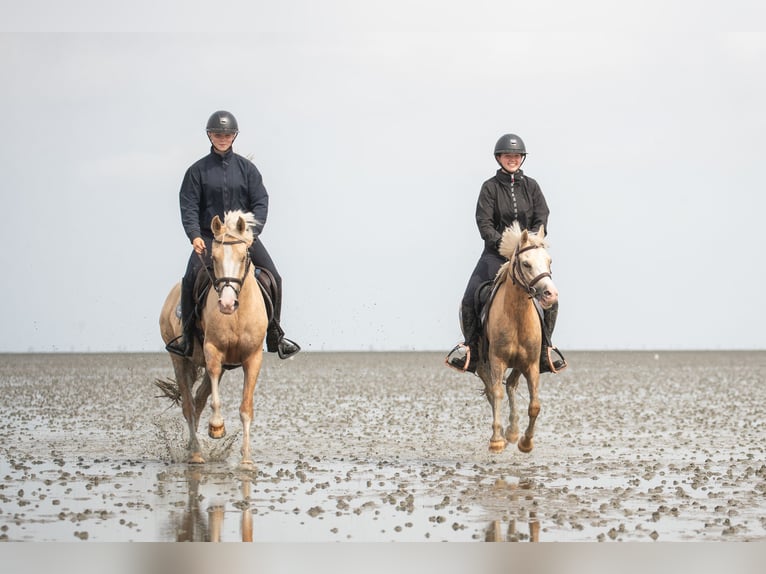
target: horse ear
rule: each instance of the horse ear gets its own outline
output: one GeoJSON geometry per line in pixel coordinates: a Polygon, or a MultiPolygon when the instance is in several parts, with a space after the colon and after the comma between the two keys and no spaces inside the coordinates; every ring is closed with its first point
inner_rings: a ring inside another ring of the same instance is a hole
{"type": "Polygon", "coordinates": [[[240,216],[238,219],[237,226],[237,230],[239,234],[244,234],[247,228],[247,223],[244,217],[240,216]]]}
{"type": "Polygon", "coordinates": [[[218,215],[215,215],[211,223],[211,228],[214,234],[216,235],[220,234],[220,232],[222,227],[222,223],[218,215]]]}
{"type": "Polygon", "coordinates": [[[545,228],[543,224],[541,224],[537,233],[540,238],[544,238],[545,236],[545,228]]]}
{"type": "Polygon", "coordinates": [[[524,229],[521,235],[519,244],[522,245],[528,241],[529,234],[527,229],[524,229]]]}

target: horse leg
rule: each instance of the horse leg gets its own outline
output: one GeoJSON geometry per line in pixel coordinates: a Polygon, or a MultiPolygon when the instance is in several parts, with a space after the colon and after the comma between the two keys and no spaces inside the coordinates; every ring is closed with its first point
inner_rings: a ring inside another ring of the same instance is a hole
{"type": "Polygon", "coordinates": [[[188,462],[195,464],[201,464],[205,462],[201,455],[201,451],[196,432],[198,424],[198,418],[194,409],[191,389],[194,383],[196,376],[196,370],[190,361],[173,355],[172,359],[181,398],[181,402],[183,415],[187,423],[189,434],[189,440],[187,445],[190,455],[188,462]]]}
{"type": "Polygon", "coordinates": [[[503,426],[501,420],[501,407],[503,403],[503,395],[505,391],[503,383],[503,377],[505,369],[499,360],[494,357],[490,357],[490,363],[489,374],[485,383],[485,392],[491,407],[493,416],[492,433],[489,444],[489,450],[494,453],[500,453],[506,448],[506,440],[503,435],[503,426]]]}
{"type": "Polygon", "coordinates": [[[506,381],[506,391],[508,398],[510,414],[509,415],[509,425],[506,429],[505,433],[505,437],[508,442],[512,444],[517,442],[520,434],[519,427],[519,419],[517,413],[517,397],[516,393],[521,373],[518,369],[513,369],[506,381]]]}
{"type": "Polygon", "coordinates": [[[240,417],[242,425],[243,435],[241,452],[242,456],[241,465],[248,467],[254,465],[251,458],[250,439],[250,428],[253,417],[253,398],[256,385],[262,362],[263,354],[262,349],[244,363],[243,362],[244,378],[242,397],[240,407],[240,417]]]}
{"type": "Polygon", "coordinates": [[[206,370],[201,382],[194,396],[194,400],[197,428],[203,411],[206,405],[211,392],[211,380],[206,370]]]}
{"type": "Polygon", "coordinates": [[[527,453],[531,452],[534,446],[533,441],[535,421],[540,411],[540,405],[538,395],[539,371],[539,361],[537,361],[530,366],[529,372],[524,376],[527,380],[529,395],[529,403],[528,412],[529,420],[527,428],[523,436],[518,443],[518,447],[521,452],[527,453]]]}
{"type": "Polygon", "coordinates": [[[209,420],[208,427],[208,434],[211,438],[218,439],[224,437],[226,433],[223,418],[221,412],[221,401],[219,391],[219,384],[222,374],[222,365],[220,360],[213,361],[207,360],[207,371],[210,378],[211,386],[211,404],[212,414],[209,420]]]}

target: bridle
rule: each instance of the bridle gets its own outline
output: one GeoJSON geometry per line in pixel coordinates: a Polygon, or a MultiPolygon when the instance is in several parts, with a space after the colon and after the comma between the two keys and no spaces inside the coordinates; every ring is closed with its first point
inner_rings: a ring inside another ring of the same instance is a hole
{"type": "Polygon", "coordinates": [[[552,276],[551,272],[545,272],[541,273],[528,282],[524,278],[518,256],[527,251],[539,248],[539,245],[529,245],[521,249],[517,246],[512,258],[511,269],[511,275],[513,284],[518,285],[532,298],[537,294],[537,290],[534,286],[541,280],[552,276]]]}
{"type": "MultiPolygon", "coordinates": [[[[245,281],[249,272],[251,261],[249,254],[246,258],[245,270],[241,278],[231,277],[221,277],[217,278],[210,276],[211,281],[215,290],[218,295],[220,300],[222,290],[227,287],[229,287],[234,291],[236,299],[238,298],[244,281],[245,281]]],[[[213,239],[213,242],[222,245],[233,245],[247,243],[247,241],[241,239],[228,241],[213,239]]]]}

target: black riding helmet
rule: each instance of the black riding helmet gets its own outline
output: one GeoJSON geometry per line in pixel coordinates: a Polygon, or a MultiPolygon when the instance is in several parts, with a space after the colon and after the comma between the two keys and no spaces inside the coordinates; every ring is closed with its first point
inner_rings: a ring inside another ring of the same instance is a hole
{"type": "Polygon", "coordinates": [[[521,154],[522,156],[521,165],[523,165],[527,154],[524,142],[517,134],[503,134],[496,142],[494,152],[494,156],[497,162],[502,168],[502,164],[500,164],[499,156],[502,154],[521,154]]]}
{"type": "Polygon", "coordinates": [[[213,113],[208,120],[206,128],[206,132],[221,133],[227,133],[238,134],[238,124],[236,119],[230,112],[221,110],[213,113]]]}
{"type": "Polygon", "coordinates": [[[516,153],[525,156],[527,154],[524,142],[517,134],[505,134],[499,138],[495,146],[494,153],[495,156],[505,153],[516,153]]]}

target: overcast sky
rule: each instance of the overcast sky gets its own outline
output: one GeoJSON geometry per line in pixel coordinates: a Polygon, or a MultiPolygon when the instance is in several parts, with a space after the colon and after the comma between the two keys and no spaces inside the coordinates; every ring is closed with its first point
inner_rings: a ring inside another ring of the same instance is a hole
{"type": "Polygon", "coordinates": [[[761,2],[542,2],[290,1],[217,4],[215,13],[196,13],[199,2],[123,2],[103,16],[105,3],[37,1],[4,7],[0,35],[2,203],[0,266],[0,352],[97,351],[161,351],[157,317],[167,292],[182,275],[191,249],[179,221],[178,192],[185,169],[210,150],[203,126],[213,110],[233,111],[242,130],[234,150],[254,159],[270,194],[270,214],[262,239],[281,272],[285,284],[283,327],[305,350],[449,350],[460,338],[457,310],[466,283],[483,247],[473,215],[481,183],[494,174],[493,143],[505,132],[520,134],[529,152],[524,172],[538,180],[550,206],[549,240],[561,308],[554,342],[563,350],[656,349],[764,349],[764,168],[766,161],[766,9],[761,2]]]}

